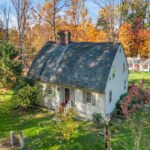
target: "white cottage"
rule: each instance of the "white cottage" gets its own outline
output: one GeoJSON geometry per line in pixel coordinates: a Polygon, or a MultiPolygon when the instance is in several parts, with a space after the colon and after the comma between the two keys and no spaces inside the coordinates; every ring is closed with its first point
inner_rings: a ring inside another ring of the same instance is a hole
{"type": "Polygon", "coordinates": [[[51,109],[57,109],[60,105],[65,104],[64,107],[69,108],[73,107],[79,114],[79,115],[87,118],[92,119],[93,113],[101,113],[103,117],[107,114],[111,114],[114,110],[117,102],[122,94],[127,93],[128,85],[128,69],[126,57],[122,45],[119,43],[112,43],[108,42],[104,43],[82,42],[77,43],[71,42],[70,37],[70,33],[65,31],[61,31],[58,35],[58,42],[47,42],[40,51],[34,60],[31,66],[28,74],[29,78],[41,84],[44,92],[44,96],[43,101],[41,105],[51,109]]]}

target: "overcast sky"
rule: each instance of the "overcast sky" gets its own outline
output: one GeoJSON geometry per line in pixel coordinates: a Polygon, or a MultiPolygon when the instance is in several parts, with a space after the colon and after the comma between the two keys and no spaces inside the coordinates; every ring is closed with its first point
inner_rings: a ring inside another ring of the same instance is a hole
{"type": "MultiPolygon", "coordinates": [[[[92,22],[95,23],[96,23],[98,17],[99,9],[97,5],[93,2],[95,0],[86,0],[85,4],[87,8],[89,13],[89,17],[93,18],[92,19],[92,22]]],[[[11,26],[15,26],[16,25],[15,12],[12,7],[11,9],[11,21],[12,19],[11,24],[11,26]]],[[[0,7],[2,7],[4,5],[8,5],[9,7],[9,4],[11,8],[12,6],[12,5],[10,1],[11,0],[0,0],[0,7]]],[[[44,0],[31,0],[33,1],[33,5],[34,7],[36,3],[41,3],[41,6],[44,2],[44,0]]]]}

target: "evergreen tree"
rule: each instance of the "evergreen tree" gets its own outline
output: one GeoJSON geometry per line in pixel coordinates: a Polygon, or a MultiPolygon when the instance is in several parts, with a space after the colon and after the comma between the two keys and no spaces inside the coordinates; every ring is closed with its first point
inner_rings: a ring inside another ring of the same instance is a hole
{"type": "Polygon", "coordinates": [[[22,69],[22,65],[16,61],[16,57],[18,56],[18,52],[16,50],[15,52],[14,46],[9,43],[0,43],[0,65],[1,63],[0,68],[0,86],[3,87],[9,88],[13,86],[16,82],[18,78],[21,73],[22,69]]]}

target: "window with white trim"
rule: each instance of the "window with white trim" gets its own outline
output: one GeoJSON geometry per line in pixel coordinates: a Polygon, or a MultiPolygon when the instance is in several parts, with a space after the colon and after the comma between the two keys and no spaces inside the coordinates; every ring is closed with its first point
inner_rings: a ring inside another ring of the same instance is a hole
{"type": "Polygon", "coordinates": [[[91,92],[87,92],[83,91],[83,102],[86,103],[92,104],[94,107],[96,102],[95,99],[95,94],[91,92]]]}
{"type": "Polygon", "coordinates": [[[52,94],[52,86],[51,85],[47,85],[46,88],[45,93],[49,95],[52,94]]]}
{"type": "Polygon", "coordinates": [[[92,97],[91,92],[86,92],[86,101],[87,103],[91,103],[92,97]]]}

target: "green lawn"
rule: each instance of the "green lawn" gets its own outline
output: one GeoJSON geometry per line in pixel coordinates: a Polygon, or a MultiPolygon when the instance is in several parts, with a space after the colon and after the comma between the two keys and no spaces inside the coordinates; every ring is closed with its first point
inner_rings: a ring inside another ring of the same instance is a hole
{"type": "MultiPolygon", "coordinates": [[[[56,129],[51,124],[54,114],[45,110],[31,110],[27,112],[25,111],[11,110],[10,99],[12,95],[12,91],[4,94],[0,94],[0,141],[4,139],[9,137],[9,131],[12,130],[16,131],[22,130],[24,134],[26,142],[26,150],[57,150],[61,149],[60,143],[56,138],[56,129]]],[[[100,150],[104,149],[104,138],[98,134],[100,130],[103,131],[103,127],[97,128],[96,124],[89,122],[79,121],[75,120],[79,125],[77,130],[71,140],[70,143],[66,144],[66,150],[100,150]]],[[[115,150],[127,150],[125,149],[133,150],[133,138],[131,137],[130,124],[125,120],[121,120],[117,119],[112,121],[111,131],[112,133],[112,149],[115,150]]],[[[150,110],[148,110],[148,114],[145,114],[144,117],[147,123],[144,128],[143,135],[144,138],[143,147],[141,150],[150,150],[150,143],[148,139],[150,139],[150,117],[149,119],[150,114],[150,110]]],[[[138,83],[140,79],[145,78],[147,88],[150,84],[150,73],[143,73],[131,72],[129,78],[129,83],[133,82],[138,83]]],[[[140,115],[144,110],[140,110],[136,112],[137,116],[137,120],[140,115]]],[[[139,123],[137,123],[135,128],[138,128],[139,123]]]]}
{"type": "Polygon", "coordinates": [[[144,79],[145,81],[145,85],[146,87],[150,87],[150,72],[130,72],[129,75],[129,83],[134,83],[138,84],[141,79],[144,79]]]}
{"type": "MultiPolygon", "coordinates": [[[[54,116],[52,112],[48,112],[44,110],[35,110],[27,112],[18,113],[18,111],[13,111],[9,108],[10,104],[9,101],[11,96],[11,92],[10,94],[2,95],[0,97],[0,140],[9,136],[9,131],[12,130],[17,131],[22,130],[26,138],[26,149],[33,150],[37,150],[60,149],[60,144],[58,140],[56,140],[55,136],[56,132],[54,128],[51,124],[52,119],[54,116]]],[[[79,127],[70,144],[67,144],[67,149],[90,149],[88,148],[97,149],[104,149],[103,145],[103,138],[97,135],[97,131],[98,131],[91,122],[81,122],[77,121],[79,122],[79,127]]]]}
{"type": "MultiPolygon", "coordinates": [[[[17,131],[22,130],[25,136],[26,144],[26,150],[57,150],[62,149],[59,147],[61,147],[59,142],[56,138],[56,132],[55,128],[51,125],[52,119],[54,116],[52,112],[48,112],[44,110],[31,110],[27,112],[12,111],[10,108],[10,100],[12,93],[7,93],[9,94],[0,95],[0,141],[5,138],[9,138],[9,131],[12,130],[17,131]]],[[[104,149],[104,141],[103,137],[99,135],[99,131],[103,131],[103,127],[97,128],[96,124],[89,122],[79,121],[75,121],[78,122],[79,126],[69,144],[66,144],[66,149],[69,150],[95,150],[104,149]]],[[[130,132],[128,129],[128,124],[123,120],[113,120],[112,123],[111,129],[112,133],[112,145],[113,149],[117,150],[118,149],[123,149],[123,147],[127,144],[130,148],[130,150],[132,150],[133,143],[131,137],[130,132]]],[[[149,150],[150,146],[150,142],[146,139],[150,139],[150,126],[146,126],[144,130],[145,142],[144,150],[149,150]]],[[[147,117],[147,121],[149,121],[148,118],[149,120],[150,111],[148,111],[147,117]]],[[[141,114],[141,111],[136,112],[141,114]]]]}

